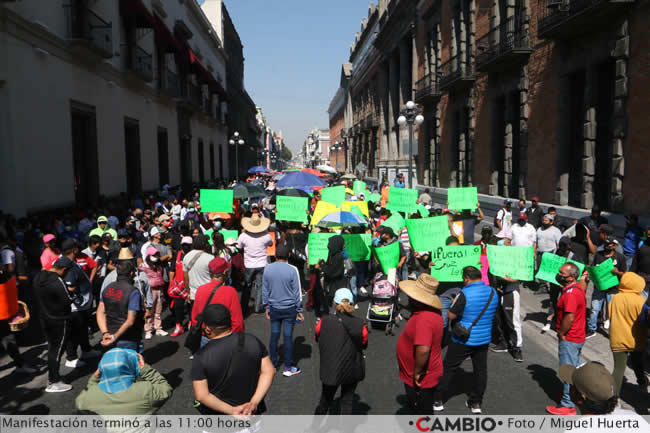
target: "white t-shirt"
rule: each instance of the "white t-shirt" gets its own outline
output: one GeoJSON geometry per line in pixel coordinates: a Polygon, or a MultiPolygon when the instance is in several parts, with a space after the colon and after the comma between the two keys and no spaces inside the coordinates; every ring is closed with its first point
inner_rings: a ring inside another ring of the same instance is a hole
{"type": "Polygon", "coordinates": [[[537,234],[535,228],[531,224],[527,223],[523,227],[518,224],[514,224],[511,229],[512,235],[512,246],[519,246],[530,247],[534,245],[537,239],[537,234]]]}
{"type": "Polygon", "coordinates": [[[545,230],[540,227],[537,231],[537,251],[542,252],[549,252],[554,253],[556,250],[560,239],[562,235],[559,229],[554,226],[552,226],[545,230]]]}
{"type": "Polygon", "coordinates": [[[501,221],[502,226],[502,230],[507,233],[511,232],[512,224],[512,213],[511,211],[507,211],[503,208],[497,212],[497,214],[496,219],[500,221],[501,221]]]}
{"type": "Polygon", "coordinates": [[[4,246],[0,251],[0,266],[11,265],[15,265],[15,254],[13,250],[7,246],[4,246]]]}
{"type": "Polygon", "coordinates": [[[187,253],[183,259],[183,271],[188,273],[190,289],[190,299],[194,300],[195,295],[198,288],[199,287],[210,282],[211,281],[211,277],[208,266],[211,260],[215,258],[213,255],[208,253],[197,250],[193,250],[187,253]],[[194,263],[192,267],[188,270],[189,267],[194,258],[198,254],[202,254],[194,263]]]}

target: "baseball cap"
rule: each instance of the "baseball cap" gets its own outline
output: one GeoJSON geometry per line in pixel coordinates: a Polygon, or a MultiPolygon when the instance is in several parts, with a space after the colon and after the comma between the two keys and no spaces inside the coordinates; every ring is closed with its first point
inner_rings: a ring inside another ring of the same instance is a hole
{"type": "Polygon", "coordinates": [[[153,256],[159,253],[159,252],[154,246],[150,245],[145,251],[147,256],[153,256]]]}
{"type": "Polygon", "coordinates": [[[211,327],[231,327],[231,314],[228,308],[221,304],[211,304],[206,306],[201,315],[202,322],[211,327]]]}
{"type": "Polygon", "coordinates": [[[512,201],[510,200],[505,199],[503,203],[505,204],[503,205],[508,204],[512,204],[512,201]]]}
{"type": "Polygon", "coordinates": [[[162,223],[167,221],[170,220],[170,216],[164,214],[159,216],[159,222],[161,222],[162,223]]]}
{"type": "Polygon", "coordinates": [[[119,238],[128,238],[129,235],[127,231],[123,229],[122,229],[118,231],[117,236],[119,238]]]}
{"type": "Polygon", "coordinates": [[[45,234],[43,238],[43,242],[46,243],[53,241],[53,240],[57,238],[52,234],[45,234]]]}
{"type": "Polygon", "coordinates": [[[76,247],[77,246],[77,242],[73,239],[66,239],[62,242],[61,246],[61,250],[64,251],[70,250],[76,247]]]}
{"type": "Polygon", "coordinates": [[[554,216],[550,214],[546,214],[545,213],[544,218],[550,219],[548,220],[552,221],[554,220],[554,216]]]}
{"type": "Polygon", "coordinates": [[[353,297],[354,299],[352,292],[347,288],[340,288],[335,292],[334,301],[334,302],[338,304],[342,304],[344,300],[348,300],[349,303],[353,303],[353,297]]]}
{"type": "Polygon", "coordinates": [[[193,241],[192,237],[188,236],[183,236],[181,240],[181,244],[190,244],[190,246],[193,242],[193,241]]]}
{"type": "Polygon", "coordinates": [[[102,236],[102,240],[112,240],[112,236],[111,233],[107,232],[105,232],[102,236]]]}
{"type": "Polygon", "coordinates": [[[209,262],[208,267],[211,274],[220,274],[224,272],[230,268],[230,264],[224,258],[220,257],[216,257],[209,262]]]}
{"type": "Polygon", "coordinates": [[[107,224],[108,220],[107,217],[103,216],[101,216],[97,219],[97,223],[104,222],[106,222],[107,224]]]}
{"type": "Polygon", "coordinates": [[[602,224],[598,227],[598,231],[610,235],[614,233],[614,230],[612,226],[608,224],[602,224]]]}
{"type": "Polygon", "coordinates": [[[61,256],[51,265],[55,268],[62,269],[67,269],[72,268],[73,264],[72,260],[65,256],[61,256]]]}
{"type": "Polygon", "coordinates": [[[619,242],[615,238],[610,236],[605,240],[604,244],[614,244],[619,245],[619,242]]]}
{"type": "Polygon", "coordinates": [[[259,208],[259,204],[257,203],[253,203],[251,206],[251,208],[256,209],[258,209],[259,208]]]}
{"type": "Polygon", "coordinates": [[[150,236],[152,237],[160,233],[159,229],[156,227],[152,227],[150,231],[150,236]]]}
{"type": "Polygon", "coordinates": [[[606,401],[615,396],[615,384],[612,376],[602,363],[591,361],[577,367],[572,365],[566,364],[561,365],[559,369],[559,377],[565,382],[573,386],[590,401],[597,402],[606,401]]]}
{"type": "Polygon", "coordinates": [[[539,202],[539,200],[540,202],[539,197],[535,196],[531,198],[531,201],[539,202]]]}
{"type": "Polygon", "coordinates": [[[395,237],[395,234],[392,228],[385,226],[380,226],[377,230],[378,233],[382,234],[386,234],[392,236],[390,237],[395,237]]]}
{"type": "Polygon", "coordinates": [[[520,212],[518,218],[521,220],[527,221],[528,219],[528,215],[524,212],[520,212]]]}

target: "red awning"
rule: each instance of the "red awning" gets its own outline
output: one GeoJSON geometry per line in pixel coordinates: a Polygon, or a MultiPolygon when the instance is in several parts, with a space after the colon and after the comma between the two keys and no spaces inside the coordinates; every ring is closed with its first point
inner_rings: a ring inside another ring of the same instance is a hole
{"type": "Polygon", "coordinates": [[[183,51],[183,47],[177,40],[161,18],[154,14],[154,27],[156,39],[157,44],[166,47],[168,52],[172,51],[181,54],[183,51]]]}
{"type": "Polygon", "coordinates": [[[137,26],[141,28],[151,28],[155,27],[155,20],[153,14],[149,11],[141,0],[120,0],[120,14],[127,16],[134,16],[137,20],[137,26]]]}
{"type": "Polygon", "coordinates": [[[188,52],[191,65],[194,69],[207,83],[209,87],[211,92],[215,92],[221,96],[225,100],[229,100],[227,93],[220,83],[216,80],[210,71],[203,65],[201,61],[191,48],[188,47],[188,52]]]}

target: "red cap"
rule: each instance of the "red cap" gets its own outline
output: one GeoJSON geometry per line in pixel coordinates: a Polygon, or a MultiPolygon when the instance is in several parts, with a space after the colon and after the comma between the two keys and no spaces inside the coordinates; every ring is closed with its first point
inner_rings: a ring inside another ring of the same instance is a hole
{"type": "Polygon", "coordinates": [[[223,258],[217,257],[210,261],[208,266],[210,273],[214,275],[223,273],[230,268],[230,263],[223,258]]]}
{"type": "Polygon", "coordinates": [[[535,196],[533,197],[532,197],[531,201],[539,202],[539,200],[540,202],[539,197],[535,196]]]}
{"type": "Polygon", "coordinates": [[[518,217],[519,219],[527,221],[528,219],[528,215],[524,212],[520,212],[518,217]]]}

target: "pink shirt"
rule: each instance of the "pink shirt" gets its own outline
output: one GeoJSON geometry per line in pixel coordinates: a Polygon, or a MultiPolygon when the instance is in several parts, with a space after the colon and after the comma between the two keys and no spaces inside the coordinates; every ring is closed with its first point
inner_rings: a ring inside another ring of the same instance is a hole
{"type": "Polygon", "coordinates": [[[47,268],[51,266],[51,264],[60,256],[49,249],[47,247],[43,252],[40,258],[41,263],[43,268],[47,268]]]}
{"type": "Polygon", "coordinates": [[[246,269],[259,268],[265,267],[267,263],[267,246],[272,245],[273,240],[267,231],[258,234],[242,233],[239,237],[237,243],[239,249],[244,249],[244,265],[246,269]]]}

